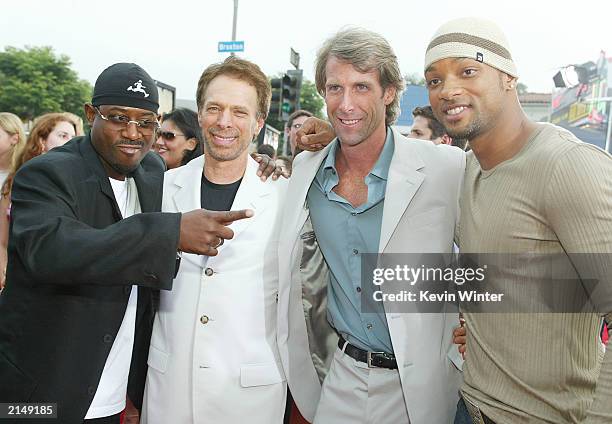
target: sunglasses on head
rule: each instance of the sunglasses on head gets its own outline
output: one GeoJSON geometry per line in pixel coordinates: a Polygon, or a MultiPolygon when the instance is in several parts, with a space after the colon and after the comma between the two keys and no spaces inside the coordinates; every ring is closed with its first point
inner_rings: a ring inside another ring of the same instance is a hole
{"type": "Polygon", "coordinates": [[[172,132],[168,131],[158,131],[158,135],[164,139],[170,141],[171,141],[176,137],[181,136],[185,137],[185,135],[183,134],[176,134],[172,132]]]}

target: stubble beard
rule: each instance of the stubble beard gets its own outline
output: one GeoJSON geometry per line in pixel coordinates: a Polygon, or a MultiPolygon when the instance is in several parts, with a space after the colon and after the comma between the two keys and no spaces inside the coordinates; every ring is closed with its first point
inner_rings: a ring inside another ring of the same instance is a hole
{"type": "Polygon", "coordinates": [[[453,139],[461,139],[472,140],[482,133],[484,125],[480,119],[476,119],[468,125],[468,127],[461,130],[455,131],[451,129],[446,129],[449,136],[453,139]]]}
{"type": "Polygon", "coordinates": [[[204,137],[205,145],[205,154],[217,161],[221,162],[226,161],[231,161],[237,159],[248,147],[248,143],[244,143],[239,137],[237,142],[240,145],[236,146],[233,146],[229,149],[220,149],[209,139],[213,136],[208,134],[204,137]]]}

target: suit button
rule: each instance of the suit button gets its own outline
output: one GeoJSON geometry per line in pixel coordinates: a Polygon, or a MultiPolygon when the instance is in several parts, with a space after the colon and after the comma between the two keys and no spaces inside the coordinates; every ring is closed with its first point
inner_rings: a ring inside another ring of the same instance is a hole
{"type": "Polygon", "coordinates": [[[87,393],[92,396],[95,394],[96,390],[96,388],[92,386],[89,386],[87,390],[87,393]]]}
{"type": "Polygon", "coordinates": [[[206,268],[205,271],[205,275],[208,276],[212,276],[213,274],[214,273],[212,268],[206,268]]]}
{"type": "Polygon", "coordinates": [[[112,335],[108,334],[104,335],[103,339],[104,343],[111,343],[113,339],[112,335]]]}
{"type": "Polygon", "coordinates": [[[201,315],[200,322],[203,324],[207,324],[209,321],[209,317],[205,315],[203,315],[202,317],[201,315]]]}

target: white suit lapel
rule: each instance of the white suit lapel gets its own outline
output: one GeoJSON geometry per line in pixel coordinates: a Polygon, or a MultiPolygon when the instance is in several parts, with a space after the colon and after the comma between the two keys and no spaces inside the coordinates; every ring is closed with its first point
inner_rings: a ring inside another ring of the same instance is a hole
{"type": "Polygon", "coordinates": [[[411,143],[395,130],[393,130],[394,142],[394,153],[391,162],[388,177],[385,195],[385,200],[379,248],[380,253],[384,251],[393,233],[405,211],[425,178],[425,174],[418,171],[424,167],[424,163],[411,143]]]}
{"type": "Polygon", "coordinates": [[[174,183],[177,187],[177,191],[174,193],[173,198],[177,211],[182,212],[186,212],[201,208],[201,182],[204,160],[204,155],[194,159],[180,169],[174,179],[174,183]]]}
{"type": "MultiPolygon", "coordinates": [[[[194,159],[182,167],[178,170],[173,182],[176,190],[172,198],[177,212],[187,212],[201,208],[201,182],[204,160],[204,155],[194,159]]],[[[187,260],[198,266],[203,267],[203,261],[204,257],[200,255],[194,254],[182,253],[182,260],[187,260]]]]}

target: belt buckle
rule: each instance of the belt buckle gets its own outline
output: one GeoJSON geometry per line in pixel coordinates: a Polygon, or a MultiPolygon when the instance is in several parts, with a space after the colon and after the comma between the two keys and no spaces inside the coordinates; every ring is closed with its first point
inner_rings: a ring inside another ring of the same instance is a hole
{"type": "Polygon", "coordinates": [[[384,352],[372,352],[368,351],[367,354],[367,364],[369,368],[378,368],[378,366],[372,364],[372,354],[384,354],[384,352]]]}

